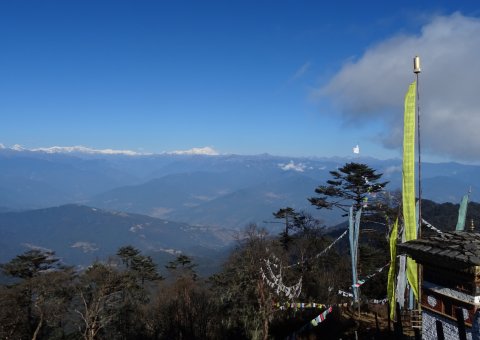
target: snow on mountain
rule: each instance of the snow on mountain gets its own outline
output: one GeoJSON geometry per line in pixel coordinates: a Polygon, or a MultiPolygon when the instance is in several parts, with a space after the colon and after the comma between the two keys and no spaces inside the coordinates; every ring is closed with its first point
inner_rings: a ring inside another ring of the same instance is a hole
{"type": "Polygon", "coordinates": [[[210,147],[205,147],[201,148],[194,148],[187,150],[181,150],[169,152],[169,154],[180,155],[201,155],[216,156],[220,154],[217,151],[210,147]]]}
{"type": "Polygon", "coordinates": [[[100,149],[95,149],[83,146],[74,146],[68,147],[54,146],[47,148],[34,148],[29,150],[34,152],[38,151],[48,153],[76,153],[97,154],[120,155],[126,155],[133,156],[142,155],[146,155],[145,153],[141,153],[129,150],[100,149]]]}
{"type": "MultiPolygon", "coordinates": [[[[56,146],[48,147],[26,148],[18,144],[16,144],[9,148],[0,143],[0,149],[8,149],[19,152],[23,151],[40,152],[51,154],[62,153],[66,153],[68,154],[75,153],[92,154],[113,155],[144,156],[153,155],[153,153],[138,152],[130,150],[102,149],[96,149],[80,145],[78,146],[56,146]]],[[[216,156],[220,153],[211,147],[200,147],[198,148],[194,148],[187,150],[179,150],[168,152],[164,152],[159,154],[176,155],[199,155],[216,156]]]]}
{"type": "Polygon", "coordinates": [[[11,149],[15,151],[25,151],[26,149],[21,146],[22,145],[16,144],[12,146],[11,149]]]}

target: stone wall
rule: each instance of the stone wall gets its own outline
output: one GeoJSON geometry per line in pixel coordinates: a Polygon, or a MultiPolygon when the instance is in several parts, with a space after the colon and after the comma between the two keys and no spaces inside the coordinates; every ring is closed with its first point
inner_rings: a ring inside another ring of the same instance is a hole
{"type": "MultiPolygon", "coordinates": [[[[422,312],[422,339],[427,340],[437,340],[436,324],[435,321],[438,320],[442,321],[445,339],[459,339],[457,326],[456,322],[452,320],[439,315],[432,312],[424,309],[422,312]]],[[[467,339],[472,340],[472,332],[470,327],[466,327],[467,339]]]]}

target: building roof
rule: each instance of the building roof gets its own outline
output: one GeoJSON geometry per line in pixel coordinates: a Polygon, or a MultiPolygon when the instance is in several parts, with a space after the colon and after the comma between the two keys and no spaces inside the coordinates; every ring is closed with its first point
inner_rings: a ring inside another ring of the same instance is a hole
{"type": "Polygon", "coordinates": [[[457,269],[464,269],[468,267],[475,267],[480,266],[480,234],[476,233],[461,231],[455,231],[453,232],[446,232],[420,239],[409,241],[398,245],[398,252],[408,254],[418,262],[423,263],[430,263],[442,266],[458,266],[463,267],[457,269]]]}

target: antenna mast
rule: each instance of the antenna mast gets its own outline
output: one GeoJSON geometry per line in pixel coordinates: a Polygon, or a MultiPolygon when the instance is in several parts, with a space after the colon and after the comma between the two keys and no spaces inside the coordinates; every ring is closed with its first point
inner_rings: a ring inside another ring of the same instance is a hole
{"type": "MultiPolygon", "coordinates": [[[[417,238],[421,238],[422,230],[421,226],[423,222],[422,219],[422,204],[421,206],[422,198],[421,173],[421,151],[420,128],[420,107],[419,103],[420,99],[419,92],[419,74],[421,73],[420,58],[417,56],[415,56],[413,61],[414,63],[414,67],[413,71],[416,77],[416,98],[417,128],[418,162],[418,225],[417,238]]],[[[418,311],[422,310],[421,309],[422,271],[419,265],[417,269],[418,281],[418,299],[417,303],[418,311]]]]}

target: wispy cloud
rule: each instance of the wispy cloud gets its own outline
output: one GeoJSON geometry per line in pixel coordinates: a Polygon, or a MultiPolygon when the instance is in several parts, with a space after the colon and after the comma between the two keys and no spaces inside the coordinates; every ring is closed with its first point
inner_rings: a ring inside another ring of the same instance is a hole
{"type": "Polygon", "coordinates": [[[78,241],[71,245],[71,248],[77,248],[81,250],[82,252],[87,253],[91,253],[96,251],[99,249],[95,243],[80,241],[78,241]]]}
{"type": "Polygon", "coordinates": [[[403,128],[403,99],[409,83],[414,79],[412,71],[412,58],[418,54],[422,59],[422,72],[420,76],[422,145],[426,151],[434,155],[445,156],[459,160],[480,160],[480,140],[477,136],[480,126],[480,97],[478,93],[478,82],[480,73],[480,19],[455,13],[449,16],[436,16],[423,26],[419,35],[398,35],[371,47],[357,60],[347,62],[339,72],[324,86],[315,92],[318,97],[331,99],[337,108],[337,114],[346,122],[367,125],[373,120],[382,120],[387,128],[380,139],[385,147],[396,148],[401,145],[403,128]]]}
{"type": "Polygon", "coordinates": [[[305,62],[295,73],[292,77],[291,80],[295,80],[300,78],[309,70],[311,66],[311,62],[305,62]]]}

